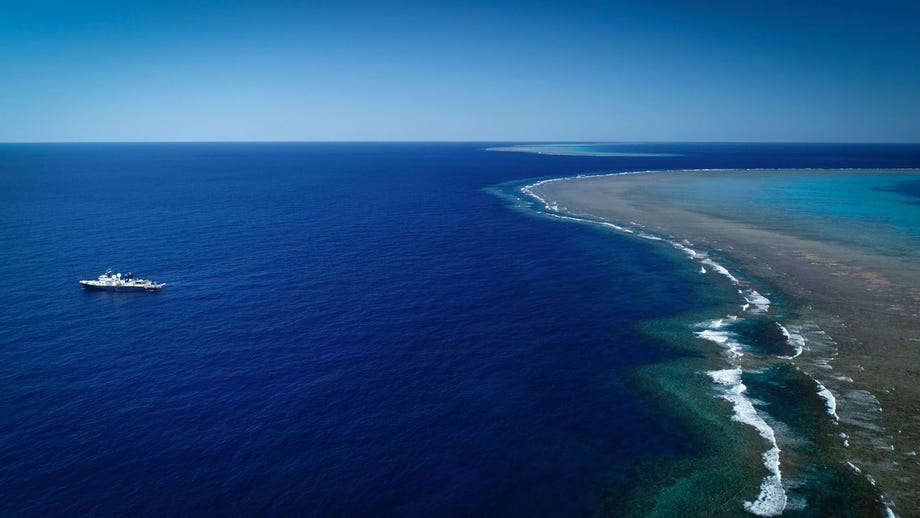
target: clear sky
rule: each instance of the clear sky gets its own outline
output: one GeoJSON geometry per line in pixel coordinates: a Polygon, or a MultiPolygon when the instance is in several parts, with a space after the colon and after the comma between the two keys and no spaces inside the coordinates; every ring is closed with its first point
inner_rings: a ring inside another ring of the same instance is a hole
{"type": "Polygon", "coordinates": [[[290,1],[0,1],[0,141],[403,140],[698,141],[811,141],[920,142],[920,1],[750,1],[523,2],[435,1],[306,2],[290,1]]]}

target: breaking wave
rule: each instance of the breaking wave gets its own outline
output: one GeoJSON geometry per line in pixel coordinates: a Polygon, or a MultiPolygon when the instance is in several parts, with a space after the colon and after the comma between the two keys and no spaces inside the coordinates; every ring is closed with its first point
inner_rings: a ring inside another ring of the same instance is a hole
{"type": "Polygon", "coordinates": [[[753,427],[768,444],[769,448],[762,455],[763,462],[770,474],[762,480],[758,497],[753,501],[745,501],[743,505],[747,511],[760,516],[777,516],[785,510],[787,499],[783,486],[780,468],[780,450],[777,443],[774,430],[767,424],[754,407],[750,399],[745,396],[746,388],[742,381],[742,370],[740,367],[708,372],[714,382],[723,387],[722,397],[731,403],[733,407],[733,420],[753,427]]]}

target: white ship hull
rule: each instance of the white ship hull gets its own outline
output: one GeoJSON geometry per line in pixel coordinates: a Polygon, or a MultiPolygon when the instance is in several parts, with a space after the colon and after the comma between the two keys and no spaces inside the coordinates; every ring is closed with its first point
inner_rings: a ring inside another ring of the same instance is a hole
{"type": "Polygon", "coordinates": [[[92,290],[122,292],[159,291],[166,283],[156,283],[152,281],[144,279],[135,279],[130,272],[122,278],[122,273],[112,274],[110,268],[96,280],[82,280],[78,282],[86,289],[92,290]]]}
{"type": "Polygon", "coordinates": [[[85,289],[105,291],[125,292],[158,291],[166,284],[123,285],[118,285],[98,283],[97,281],[80,281],[80,283],[85,289]]]}

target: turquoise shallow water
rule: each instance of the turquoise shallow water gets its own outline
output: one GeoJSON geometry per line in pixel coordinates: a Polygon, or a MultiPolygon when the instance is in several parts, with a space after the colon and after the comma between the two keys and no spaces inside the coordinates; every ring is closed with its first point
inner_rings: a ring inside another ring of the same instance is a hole
{"type": "Polygon", "coordinates": [[[868,248],[874,251],[920,259],[920,207],[917,196],[920,171],[905,169],[896,171],[860,170],[822,171],[816,170],[786,170],[746,171],[727,177],[696,176],[683,180],[678,177],[659,189],[674,203],[685,205],[704,212],[767,227],[778,226],[785,231],[796,232],[808,239],[833,240],[844,244],[868,248]]]}

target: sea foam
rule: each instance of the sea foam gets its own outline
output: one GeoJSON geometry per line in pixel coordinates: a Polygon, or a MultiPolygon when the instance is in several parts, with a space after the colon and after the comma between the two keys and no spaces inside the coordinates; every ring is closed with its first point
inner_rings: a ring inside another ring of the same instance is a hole
{"type": "Polygon", "coordinates": [[[792,332],[784,326],[777,322],[777,325],[787,342],[795,351],[793,355],[786,357],[786,359],[794,359],[801,355],[804,349],[805,339],[803,335],[797,332],[792,332]]]}
{"type": "Polygon", "coordinates": [[[724,276],[729,279],[732,284],[737,285],[741,282],[733,275],[724,266],[707,257],[699,261],[703,264],[709,266],[711,270],[724,276]]]}
{"type": "Polygon", "coordinates": [[[820,397],[825,400],[827,412],[833,419],[835,423],[839,421],[839,417],[836,411],[836,398],[820,381],[814,380],[818,388],[817,392],[820,397]]]}
{"type": "Polygon", "coordinates": [[[735,334],[724,328],[728,323],[736,319],[736,317],[727,317],[725,318],[712,320],[702,324],[703,329],[694,333],[698,338],[715,343],[722,347],[725,351],[726,356],[732,359],[737,359],[743,356],[744,347],[742,343],[735,339],[735,334]]]}
{"type": "Polygon", "coordinates": [[[761,516],[777,516],[785,510],[787,498],[782,482],[779,457],[780,451],[776,441],[774,430],[767,424],[754,407],[750,399],[745,396],[746,386],[741,382],[742,370],[739,366],[734,368],[712,371],[708,373],[713,381],[723,387],[722,397],[733,404],[733,420],[746,424],[754,428],[765,441],[771,446],[761,455],[764,465],[771,474],[762,480],[758,497],[753,501],[745,501],[743,505],[748,512],[761,516]]]}
{"type": "Polygon", "coordinates": [[[769,310],[771,302],[768,298],[762,295],[754,289],[749,289],[744,292],[743,297],[746,303],[743,307],[745,311],[749,311],[752,313],[765,313],[769,310]]]}

